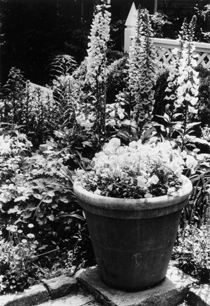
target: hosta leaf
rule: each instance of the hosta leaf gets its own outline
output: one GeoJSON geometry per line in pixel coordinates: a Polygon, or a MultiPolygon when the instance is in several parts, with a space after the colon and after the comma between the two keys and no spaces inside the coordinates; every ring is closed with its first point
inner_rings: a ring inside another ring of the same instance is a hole
{"type": "Polygon", "coordinates": [[[23,211],[21,215],[25,218],[30,218],[31,216],[31,212],[27,211],[23,211]]]}
{"type": "Polygon", "coordinates": [[[187,131],[196,126],[201,124],[201,122],[191,122],[193,123],[188,123],[187,126],[187,131]]]}
{"type": "Polygon", "coordinates": [[[19,207],[17,205],[7,211],[8,214],[11,214],[19,212],[19,207]]]}
{"type": "Polygon", "coordinates": [[[16,198],[15,198],[14,202],[16,202],[23,201],[23,202],[27,200],[29,198],[29,194],[28,196],[20,196],[16,198]]]}
{"type": "Polygon", "coordinates": [[[51,190],[52,191],[48,191],[46,194],[48,195],[46,196],[53,197],[55,196],[55,192],[51,190]]]}
{"type": "Polygon", "coordinates": [[[47,203],[48,204],[52,202],[52,198],[47,196],[48,197],[44,197],[42,200],[42,202],[47,203]]]}
{"type": "Polygon", "coordinates": [[[58,207],[58,205],[54,203],[55,204],[53,204],[50,206],[54,209],[58,207]]]}
{"type": "Polygon", "coordinates": [[[41,224],[47,224],[47,218],[45,217],[38,217],[37,220],[38,223],[41,224]]]}
{"type": "Polygon", "coordinates": [[[34,193],[33,196],[38,199],[41,200],[43,196],[40,194],[38,194],[34,193]]]}
{"type": "Polygon", "coordinates": [[[87,146],[92,147],[92,143],[89,141],[84,141],[82,142],[83,146],[87,146]]]}
{"type": "Polygon", "coordinates": [[[58,198],[60,199],[59,200],[64,203],[68,203],[69,201],[67,197],[63,196],[62,196],[58,198]]]}
{"type": "Polygon", "coordinates": [[[52,215],[48,215],[47,218],[48,219],[51,221],[54,221],[55,219],[56,218],[52,215]]]}

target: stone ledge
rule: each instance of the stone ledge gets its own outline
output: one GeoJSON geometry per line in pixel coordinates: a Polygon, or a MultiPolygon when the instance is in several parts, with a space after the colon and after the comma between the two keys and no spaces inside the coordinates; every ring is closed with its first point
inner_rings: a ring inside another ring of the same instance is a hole
{"type": "Polygon", "coordinates": [[[84,292],[81,290],[79,291],[78,291],[73,294],[68,295],[58,299],[52,300],[51,300],[40,305],[38,306],[102,306],[102,305],[95,301],[94,297],[86,292],[84,292]]]}
{"type": "Polygon", "coordinates": [[[206,284],[205,285],[201,285],[196,287],[195,286],[189,290],[189,294],[187,298],[188,303],[192,306],[210,306],[210,286],[206,284]]]}
{"type": "Polygon", "coordinates": [[[76,276],[82,287],[83,287],[93,294],[96,299],[97,300],[107,306],[149,306],[153,305],[164,306],[173,306],[177,305],[182,302],[185,298],[188,292],[191,285],[197,281],[175,267],[171,266],[168,269],[167,275],[163,282],[153,288],[137,292],[126,292],[117,290],[110,288],[103,283],[100,278],[97,271],[97,267],[90,268],[83,271],[76,276]]]}
{"type": "Polygon", "coordinates": [[[78,284],[75,278],[64,276],[60,276],[47,280],[42,280],[43,283],[46,287],[49,293],[51,299],[56,299],[60,297],[62,297],[69,294],[78,289],[78,284]]]}
{"type": "Polygon", "coordinates": [[[21,293],[15,294],[11,294],[0,296],[0,306],[33,306],[41,304],[53,299],[62,297],[75,292],[75,294],[80,292],[79,284],[81,284],[83,288],[93,294],[93,297],[107,306],[158,306],[169,306],[179,305],[186,297],[188,295],[187,299],[190,306],[210,306],[210,286],[206,285],[196,286],[196,280],[187,275],[177,268],[173,266],[173,262],[170,262],[166,279],[159,285],[153,288],[135,293],[128,293],[112,289],[103,284],[98,275],[96,267],[78,271],[76,275],[76,279],[70,277],[62,276],[43,281],[43,284],[35,285],[21,293]]]}
{"type": "Polygon", "coordinates": [[[0,306],[34,306],[45,302],[49,300],[49,295],[47,289],[42,284],[38,284],[33,286],[28,289],[25,289],[24,293],[11,294],[0,296],[0,306]]]}

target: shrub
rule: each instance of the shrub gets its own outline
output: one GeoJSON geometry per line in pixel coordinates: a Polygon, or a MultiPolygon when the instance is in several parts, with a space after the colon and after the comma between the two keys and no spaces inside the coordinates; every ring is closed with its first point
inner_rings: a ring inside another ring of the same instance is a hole
{"type": "Polygon", "coordinates": [[[107,103],[110,104],[115,102],[116,95],[126,86],[126,79],[128,75],[126,70],[127,54],[125,54],[125,55],[111,63],[107,68],[107,95],[106,93],[107,99],[107,103]]]}
{"type": "Polygon", "coordinates": [[[210,279],[210,229],[209,224],[205,224],[207,225],[203,225],[199,228],[195,225],[188,225],[182,229],[179,230],[178,235],[178,239],[173,251],[173,257],[176,259],[177,265],[180,268],[186,273],[198,279],[203,283],[209,283],[210,279]]]}
{"type": "Polygon", "coordinates": [[[203,159],[205,160],[200,160],[197,166],[196,165],[195,173],[191,174],[191,173],[187,174],[189,175],[193,185],[193,191],[189,198],[189,203],[184,209],[182,214],[181,223],[180,223],[183,228],[185,224],[195,224],[199,227],[207,222],[209,218],[209,214],[210,200],[209,196],[210,192],[210,182],[209,159],[209,154],[203,159]]]}
{"type": "Polygon", "coordinates": [[[25,135],[21,134],[17,131],[9,131],[2,136],[0,156],[1,160],[1,182],[0,186],[1,196],[1,216],[4,220],[2,227],[3,238],[6,238],[7,233],[6,226],[13,223],[25,231],[33,219],[34,228],[33,230],[39,242],[37,252],[39,256],[38,263],[43,267],[51,267],[55,261],[64,256],[70,250],[75,250],[71,260],[79,265],[85,263],[86,250],[85,245],[90,251],[89,243],[87,237],[84,218],[81,210],[78,206],[72,191],[71,177],[71,173],[65,163],[69,162],[73,159],[76,164],[86,163],[80,159],[80,155],[71,154],[68,147],[63,149],[59,150],[59,145],[54,141],[41,145],[39,151],[31,152],[31,144],[27,139],[25,135]],[[52,259],[49,254],[53,249],[57,255],[52,259]],[[45,258],[40,254],[48,252],[45,258]]]}
{"type": "Polygon", "coordinates": [[[202,124],[202,126],[209,125],[210,125],[210,72],[206,69],[201,69],[201,67],[198,71],[200,72],[200,82],[198,98],[198,115],[202,124]]]}
{"type": "Polygon", "coordinates": [[[21,127],[21,132],[27,134],[32,142],[36,147],[45,140],[51,135],[53,130],[56,125],[56,112],[56,105],[53,103],[52,96],[42,92],[38,87],[34,89],[30,82],[26,81],[22,73],[19,69],[13,67],[10,71],[7,82],[4,86],[1,91],[0,108],[0,112],[1,122],[6,122],[11,124],[15,124],[21,127]]]}
{"type": "MultiPolygon", "coordinates": [[[[33,266],[33,262],[36,256],[37,240],[36,242],[35,237],[31,232],[24,236],[23,230],[18,228],[17,226],[7,226],[8,238],[7,240],[1,237],[0,242],[0,294],[11,293],[22,291],[30,286],[30,279],[33,275],[37,269],[33,266]]],[[[31,223],[29,226],[33,226],[31,223]]]]}

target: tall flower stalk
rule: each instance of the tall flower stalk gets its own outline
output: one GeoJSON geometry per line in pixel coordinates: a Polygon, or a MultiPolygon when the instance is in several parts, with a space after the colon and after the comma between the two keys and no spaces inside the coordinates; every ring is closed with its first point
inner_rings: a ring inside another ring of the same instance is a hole
{"type": "Polygon", "coordinates": [[[106,73],[107,59],[106,55],[107,51],[107,44],[109,40],[110,36],[110,25],[111,15],[109,11],[109,0],[100,0],[101,4],[96,5],[90,34],[86,60],[87,62],[87,71],[86,76],[85,83],[88,89],[88,99],[87,103],[88,109],[87,108],[88,116],[92,115],[93,128],[96,132],[99,138],[99,142],[103,139],[105,132],[105,122],[106,100],[106,73]]]}
{"type": "Polygon", "coordinates": [[[181,52],[181,57],[179,61],[179,66],[178,70],[179,74],[177,80],[177,94],[176,107],[184,106],[187,109],[189,116],[197,113],[196,105],[198,100],[198,93],[199,85],[198,72],[196,72],[194,68],[195,68],[197,64],[196,57],[194,54],[195,48],[193,43],[194,33],[196,22],[196,17],[194,16],[191,21],[188,27],[186,35],[186,40],[184,40],[181,52]]]}
{"type": "Polygon", "coordinates": [[[196,106],[198,99],[199,80],[198,76],[198,72],[196,72],[195,68],[197,64],[196,57],[194,53],[195,49],[193,41],[196,22],[196,16],[194,16],[189,24],[184,20],[179,36],[179,41],[180,47],[175,52],[174,57],[167,81],[168,83],[166,90],[167,93],[166,98],[169,102],[170,108],[175,115],[176,113],[176,117],[181,117],[182,125],[181,123],[182,131],[182,145],[184,145],[184,139],[189,130],[190,125],[189,124],[193,117],[197,114],[197,110],[196,106]]]}
{"type": "Polygon", "coordinates": [[[136,129],[138,134],[141,134],[143,128],[145,124],[150,122],[152,118],[153,109],[155,101],[154,96],[155,92],[154,87],[156,80],[156,70],[155,72],[156,63],[155,59],[156,57],[156,53],[153,45],[151,39],[153,35],[149,14],[147,10],[138,8],[138,11],[136,29],[136,34],[131,43],[129,52],[128,65],[129,83],[128,85],[130,93],[131,101],[131,117],[136,124],[136,129]]]}

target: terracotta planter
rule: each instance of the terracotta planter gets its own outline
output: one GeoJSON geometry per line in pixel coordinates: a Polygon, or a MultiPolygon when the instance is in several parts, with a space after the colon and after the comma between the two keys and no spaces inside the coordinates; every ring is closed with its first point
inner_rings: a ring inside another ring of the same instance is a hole
{"type": "Polygon", "coordinates": [[[101,278],[108,286],[118,289],[129,291],[135,291],[144,289],[155,285],[163,280],[166,274],[176,236],[178,226],[182,209],[188,202],[188,197],[192,190],[192,185],[189,179],[185,177],[183,186],[176,197],[163,196],[154,198],[140,199],[128,199],[112,198],[96,195],[83,189],[80,185],[74,183],[74,191],[79,203],[84,210],[87,220],[90,235],[98,266],[98,270],[101,278]]]}

